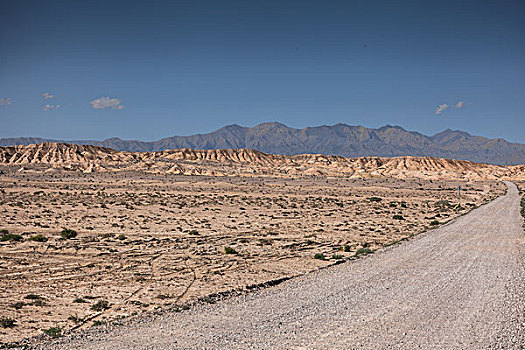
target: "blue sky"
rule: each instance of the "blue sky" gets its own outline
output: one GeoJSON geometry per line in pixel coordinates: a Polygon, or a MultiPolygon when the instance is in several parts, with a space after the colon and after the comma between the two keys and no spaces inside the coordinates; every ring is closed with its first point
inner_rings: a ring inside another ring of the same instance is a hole
{"type": "Polygon", "coordinates": [[[208,132],[228,124],[251,126],[266,121],[278,121],[294,127],[341,123],[374,127],[391,124],[430,135],[451,127],[487,137],[501,137],[514,142],[525,141],[525,1],[151,1],[22,1],[0,2],[0,137],[35,136],[66,139],[101,139],[116,136],[126,139],[153,140],[168,136],[208,132]],[[444,104],[441,113],[436,114],[437,107],[444,104]]]}

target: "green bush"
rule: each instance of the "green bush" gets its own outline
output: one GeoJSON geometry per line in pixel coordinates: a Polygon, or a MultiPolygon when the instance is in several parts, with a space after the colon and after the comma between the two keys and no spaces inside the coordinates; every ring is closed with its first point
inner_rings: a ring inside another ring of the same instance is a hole
{"type": "Polygon", "coordinates": [[[13,319],[6,317],[1,317],[0,320],[0,325],[4,328],[12,328],[16,325],[16,321],[13,319]]]}
{"type": "Polygon", "coordinates": [[[317,253],[314,255],[314,259],[322,260],[326,260],[325,256],[323,256],[325,255],[321,253],[317,253]]]}
{"type": "Polygon", "coordinates": [[[359,248],[354,255],[356,257],[361,255],[365,255],[369,254],[373,252],[371,249],[367,248],[359,248]]]}
{"type": "Polygon", "coordinates": [[[49,239],[45,236],[40,234],[38,234],[29,238],[29,240],[37,242],[47,242],[48,240],[49,239]]]}
{"type": "Polygon", "coordinates": [[[430,222],[430,225],[433,226],[439,225],[441,223],[437,220],[434,220],[430,222]]]}
{"type": "Polygon", "coordinates": [[[395,220],[405,220],[403,216],[401,215],[394,215],[393,218],[395,220]]]}
{"type": "Polygon", "coordinates": [[[25,299],[35,300],[39,300],[44,298],[43,297],[39,295],[33,294],[29,294],[25,296],[25,299]]]}
{"type": "Polygon", "coordinates": [[[0,236],[0,241],[22,241],[23,239],[22,235],[14,234],[7,233],[0,236]]]}
{"type": "Polygon", "coordinates": [[[51,328],[44,330],[43,329],[44,334],[45,334],[53,338],[57,338],[62,336],[62,329],[59,327],[51,327],[51,328]]]}
{"type": "Polygon", "coordinates": [[[99,301],[91,306],[91,310],[99,312],[104,310],[109,309],[109,304],[107,301],[103,300],[99,300],[99,301]]]}
{"type": "Polygon", "coordinates": [[[343,245],[341,250],[343,250],[345,252],[349,252],[351,251],[351,247],[348,245],[343,245]]]}
{"type": "Polygon", "coordinates": [[[26,305],[26,303],[19,301],[17,302],[16,302],[10,305],[12,307],[15,309],[19,310],[20,309],[24,306],[26,305]]]}
{"type": "Polygon", "coordinates": [[[77,236],[77,232],[74,230],[66,228],[64,228],[61,232],[61,236],[65,239],[69,239],[73,238],[77,236]]]}
{"type": "Polygon", "coordinates": [[[69,320],[75,323],[79,323],[83,321],[82,319],[77,316],[73,315],[72,315],[68,317],[68,321],[69,320]]]}
{"type": "Polygon", "coordinates": [[[158,299],[164,300],[173,298],[173,296],[169,294],[160,294],[155,297],[158,299]]]}
{"type": "Polygon", "coordinates": [[[224,248],[224,253],[227,254],[238,254],[236,250],[233,248],[228,246],[224,248]]]}
{"type": "Polygon", "coordinates": [[[435,206],[440,207],[449,207],[451,205],[449,201],[447,200],[443,200],[435,202],[435,206]]]}
{"type": "Polygon", "coordinates": [[[211,304],[215,304],[216,302],[216,301],[208,296],[206,296],[199,299],[199,300],[203,302],[211,304]]]}
{"type": "Polygon", "coordinates": [[[382,198],[378,197],[371,197],[367,198],[369,201],[373,202],[377,202],[382,201],[382,198]]]}

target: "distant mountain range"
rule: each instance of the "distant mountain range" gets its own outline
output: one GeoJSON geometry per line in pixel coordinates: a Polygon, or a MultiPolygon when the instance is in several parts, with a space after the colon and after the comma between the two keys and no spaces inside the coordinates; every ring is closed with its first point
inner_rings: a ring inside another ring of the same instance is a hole
{"type": "Polygon", "coordinates": [[[246,148],[255,149],[265,153],[294,155],[310,153],[351,157],[374,156],[384,157],[409,156],[427,156],[467,160],[476,162],[503,165],[525,164],[525,144],[511,143],[503,139],[490,139],[478,136],[474,136],[462,131],[454,131],[449,129],[432,136],[428,136],[399,127],[387,125],[377,129],[339,124],[328,126],[309,127],[302,129],[292,128],[278,122],[268,122],[252,127],[243,127],[235,124],[227,126],[210,133],[187,136],[174,136],[151,142],[112,138],[101,141],[81,140],[57,140],[25,137],[0,139],[0,146],[25,145],[49,142],[65,142],[75,144],[100,146],[122,151],[148,152],[182,148],[203,149],[237,149],[246,148]]]}

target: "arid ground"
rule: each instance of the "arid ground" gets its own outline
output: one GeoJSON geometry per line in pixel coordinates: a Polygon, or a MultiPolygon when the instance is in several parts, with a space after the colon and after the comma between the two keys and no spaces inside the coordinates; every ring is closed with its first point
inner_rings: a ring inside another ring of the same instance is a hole
{"type": "Polygon", "coordinates": [[[202,303],[193,305],[191,309],[178,313],[169,311],[129,318],[101,327],[94,327],[57,339],[47,339],[31,348],[37,350],[74,350],[153,349],[157,350],[188,349],[243,349],[250,350],[283,349],[409,349],[449,350],[454,349],[491,349],[522,350],[525,343],[525,296],[522,292],[525,270],[523,219],[520,214],[521,197],[514,183],[506,182],[508,189],[506,194],[436,229],[420,234],[405,242],[380,249],[376,253],[349,263],[332,266],[288,280],[276,286],[229,298],[214,305],[202,303]]]}
{"type": "Polygon", "coordinates": [[[196,301],[212,303],[227,293],[241,293],[259,284],[312,271],[352,256],[366,253],[440,225],[503,194],[506,187],[499,181],[456,181],[388,178],[358,179],[296,176],[292,178],[256,177],[219,177],[152,174],[131,171],[86,174],[74,171],[32,172],[17,171],[20,167],[4,166],[0,178],[0,227],[8,237],[0,243],[0,303],[2,319],[14,321],[10,327],[0,327],[0,342],[16,341],[43,333],[64,332],[74,328],[89,328],[123,317],[160,308],[190,307],[196,301]],[[456,210],[458,184],[462,186],[462,206],[456,210]],[[77,231],[77,236],[63,234],[63,228],[77,231]]]}

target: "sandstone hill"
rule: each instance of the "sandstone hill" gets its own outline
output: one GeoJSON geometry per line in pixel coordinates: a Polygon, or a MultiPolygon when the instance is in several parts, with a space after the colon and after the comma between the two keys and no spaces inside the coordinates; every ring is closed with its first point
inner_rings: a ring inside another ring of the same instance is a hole
{"type": "Polygon", "coordinates": [[[20,171],[80,171],[87,172],[141,171],[163,174],[226,176],[265,176],[288,177],[294,176],[361,177],[377,177],[384,176],[400,178],[411,177],[419,178],[474,179],[525,178],[525,165],[513,166],[501,166],[486,164],[480,164],[469,161],[429,157],[370,157],[348,158],[318,154],[286,155],[267,154],[259,151],[248,149],[197,150],[186,148],[156,152],[127,152],[89,145],[76,145],[61,143],[44,143],[25,146],[0,147],[0,165],[16,168],[20,171]]]}
{"type": "Polygon", "coordinates": [[[112,138],[101,141],[80,140],[72,141],[61,141],[36,138],[8,138],[0,139],[0,146],[23,145],[50,142],[62,142],[100,146],[122,151],[156,152],[165,150],[182,148],[203,149],[234,149],[247,148],[273,154],[325,154],[352,157],[374,156],[383,157],[408,156],[427,156],[469,160],[476,162],[505,165],[525,164],[525,144],[511,143],[501,139],[490,139],[471,135],[462,131],[446,130],[430,137],[416,132],[408,131],[398,126],[386,126],[376,129],[341,124],[295,129],[282,124],[274,123],[263,123],[253,127],[244,127],[237,125],[229,125],[210,133],[187,136],[174,136],[151,142],[112,138]]]}

